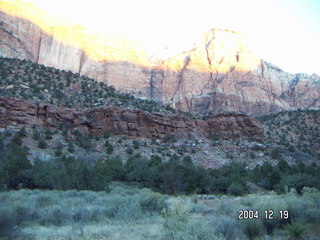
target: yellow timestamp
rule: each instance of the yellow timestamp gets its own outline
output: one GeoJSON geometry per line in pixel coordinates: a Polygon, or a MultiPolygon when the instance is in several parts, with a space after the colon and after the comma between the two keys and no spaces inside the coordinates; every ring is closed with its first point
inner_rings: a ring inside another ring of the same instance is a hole
{"type": "Polygon", "coordinates": [[[239,210],[238,213],[238,218],[239,220],[254,219],[264,219],[268,220],[283,219],[289,219],[289,211],[287,210],[282,210],[276,211],[269,209],[271,210],[266,210],[262,211],[256,210],[246,209],[244,210],[239,210]]]}

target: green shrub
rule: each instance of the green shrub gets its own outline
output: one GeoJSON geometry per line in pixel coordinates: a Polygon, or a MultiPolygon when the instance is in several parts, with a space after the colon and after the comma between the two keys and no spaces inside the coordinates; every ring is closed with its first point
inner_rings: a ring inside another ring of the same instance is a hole
{"type": "Polygon", "coordinates": [[[70,223],[71,216],[69,211],[70,207],[59,205],[53,205],[53,206],[48,207],[46,212],[42,214],[42,217],[38,220],[40,220],[40,224],[45,225],[49,225],[62,226],[67,224],[70,223]]]}
{"type": "Polygon", "coordinates": [[[111,154],[113,152],[113,148],[112,144],[109,143],[108,140],[106,140],[105,145],[107,148],[106,150],[107,154],[111,154]]]}
{"type": "Polygon", "coordinates": [[[306,187],[314,187],[319,189],[320,187],[320,183],[319,178],[307,174],[301,173],[297,173],[299,174],[289,175],[284,177],[279,184],[278,189],[283,192],[286,185],[289,189],[292,188],[296,189],[299,194],[300,194],[303,188],[306,187]]]}
{"type": "Polygon", "coordinates": [[[271,152],[271,157],[274,159],[281,159],[281,149],[279,148],[274,148],[271,152]]]}
{"type": "Polygon", "coordinates": [[[163,225],[164,231],[164,239],[167,240],[209,240],[213,239],[218,240],[222,240],[226,238],[216,234],[215,226],[212,226],[209,222],[205,222],[202,220],[195,219],[191,219],[184,209],[183,209],[181,205],[176,205],[173,209],[169,210],[163,211],[164,219],[163,225]]]}
{"type": "Polygon", "coordinates": [[[16,232],[16,225],[17,225],[15,213],[6,207],[4,206],[0,206],[0,237],[6,239],[11,239],[11,238],[16,232]]]}
{"type": "Polygon", "coordinates": [[[240,221],[236,219],[229,216],[219,215],[212,215],[210,224],[215,227],[215,233],[224,236],[226,240],[231,240],[239,238],[239,239],[243,239],[244,237],[244,230],[243,226],[240,221]]]}
{"type": "Polygon", "coordinates": [[[110,138],[111,135],[110,134],[108,131],[105,131],[103,135],[104,138],[106,139],[110,138]]]}
{"type": "Polygon", "coordinates": [[[249,193],[249,190],[247,185],[245,184],[247,183],[237,182],[233,182],[227,189],[227,193],[230,194],[234,195],[241,196],[245,194],[249,193]]]}
{"type": "Polygon", "coordinates": [[[32,181],[31,183],[32,173],[32,166],[27,158],[28,154],[28,148],[14,144],[9,144],[0,153],[0,164],[2,173],[0,182],[5,185],[11,188],[15,189],[19,187],[32,187],[32,181]]]}
{"type": "Polygon", "coordinates": [[[129,181],[133,181],[142,183],[147,184],[150,179],[150,174],[151,174],[148,160],[144,159],[141,159],[131,158],[129,159],[128,159],[125,166],[126,170],[126,179],[129,181]]]}
{"type": "Polygon", "coordinates": [[[13,137],[11,141],[11,144],[18,145],[16,146],[21,146],[22,144],[22,138],[20,134],[18,133],[16,133],[13,137]]]}
{"type": "Polygon", "coordinates": [[[130,155],[134,154],[133,153],[133,149],[130,147],[129,146],[126,150],[126,153],[130,155]]]}
{"type": "Polygon", "coordinates": [[[62,147],[58,147],[55,151],[54,153],[56,157],[60,157],[62,155],[63,151],[62,147]]]}
{"type": "Polygon", "coordinates": [[[17,225],[21,224],[25,222],[31,221],[38,217],[37,214],[37,210],[33,207],[35,206],[30,206],[25,203],[19,202],[18,200],[13,206],[13,210],[15,214],[16,223],[17,225]]]}
{"type": "Polygon", "coordinates": [[[138,141],[134,140],[133,141],[133,148],[137,150],[137,148],[138,150],[140,146],[138,141]]]}
{"type": "Polygon", "coordinates": [[[33,139],[36,140],[40,140],[41,136],[40,131],[37,129],[33,129],[33,139]]]}
{"type": "Polygon", "coordinates": [[[71,189],[75,189],[79,190],[88,189],[91,185],[92,182],[91,173],[88,167],[88,163],[85,160],[81,159],[77,159],[73,157],[69,157],[63,156],[58,159],[57,160],[57,164],[59,165],[58,178],[58,183],[59,189],[64,189],[62,190],[71,189]]]}
{"type": "Polygon", "coordinates": [[[287,232],[290,237],[290,239],[296,239],[294,240],[302,239],[307,229],[307,228],[304,224],[295,222],[289,224],[284,227],[285,231],[287,232]]]}
{"type": "Polygon", "coordinates": [[[253,219],[247,219],[249,220],[244,220],[242,221],[244,229],[244,231],[246,235],[249,239],[255,239],[260,237],[265,234],[265,229],[261,220],[253,219]]]}
{"type": "Polygon", "coordinates": [[[170,135],[166,135],[163,140],[164,143],[175,143],[177,140],[173,134],[168,134],[170,135]]]}
{"type": "Polygon", "coordinates": [[[295,147],[291,145],[290,145],[288,149],[290,152],[295,152],[295,147]]]}
{"type": "Polygon", "coordinates": [[[58,183],[59,169],[59,165],[57,161],[55,160],[47,161],[43,161],[38,158],[37,157],[34,161],[33,172],[33,182],[37,188],[46,189],[51,189],[58,188],[58,183]]]}
{"type": "Polygon", "coordinates": [[[146,212],[156,212],[160,213],[162,210],[167,208],[166,199],[162,194],[152,192],[148,191],[147,193],[143,195],[141,201],[140,199],[140,204],[143,211],[146,212]]]}
{"type": "Polygon", "coordinates": [[[27,135],[26,130],[24,127],[20,129],[18,133],[21,137],[26,137],[27,135]]]}
{"type": "Polygon", "coordinates": [[[45,139],[49,140],[53,139],[52,138],[53,133],[49,130],[46,130],[45,133],[45,139]]]}
{"type": "Polygon", "coordinates": [[[107,150],[107,154],[111,154],[113,151],[113,147],[110,143],[110,145],[108,145],[107,150]]]}
{"type": "MultiPolygon", "coordinates": [[[[74,153],[75,151],[74,144],[71,142],[69,142],[68,145],[68,149],[67,149],[70,153],[74,153]]],[[[63,151],[61,151],[60,155],[57,156],[60,156],[62,152],[63,151]]]]}
{"type": "Polygon", "coordinates": [[[120,180],[122,179],[125,172],[125,169],[123,165],[121,160],[118,158],[112,158],[110,159],[99,159],[95,164],[92,170],[92,172],[91,189],[96,190],[106,190],[108,187],[109,183],[113,180],[120,180]]]}
{"type": "Polygon", "coordinates": [[[46,149],[47,147],[47,143],[43,140],[39,140],[38,143],[38,147],[42,149],[46,149]]]}
{"type": "Polygon", "coordinates": [[[317,199],[319,199],[320,198],[320,194],[318,190],[304,187],[302,191],[302,195],[301,196],[297,194],[297,192],[293,189],[291,189],[290,193],[286,194],[286,202],[288,205],[287,209],[289,212],[289,216],[291,221],[295,221],[307,223],[320,223],[320,208],[319,210],[317,199]]]}
{"type": "MultiPolygon", "coordinates": [[[[120,190],[121,194],[114,191],[112,191],[108,197],[105,202],[105,208],[104,213],[106,217],[110,218],[115,220],[128,222],[129,221],[136,221],[140,219],[141,220],[144,216],[141,206],[140,201],[140,196],[139,191],[136,192],[129,189],[126,190],[128,191],[123,191],[123,189],[120,190]]],[[[119,189],[115,190],[119,192],[119,189]]]]}

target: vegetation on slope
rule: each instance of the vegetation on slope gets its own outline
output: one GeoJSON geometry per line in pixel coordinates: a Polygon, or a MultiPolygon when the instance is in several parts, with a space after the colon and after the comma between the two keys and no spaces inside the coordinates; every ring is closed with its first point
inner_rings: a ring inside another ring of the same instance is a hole
{"type": "MultiPolygon", "coordinates": [[[[29,152],[28,148],[22,144],[22,139],[26,137],[26,132],[23,128],[13,134],[8,130],[0,134],[0,188],[5,189],[33,188],[65,190],[69,189],[86,190],[107,190],[110,181],[121,181],[137,184],[142,187],[147,187],[166,194],[199,193],[220,193],[238,195],[244,195],[251,191],[249,183],[253,183],[266,190],[275,190],[280,193],[284,192],[286,188],[294,188],[299,192],[306,186],[320,189],[320,167],[315,164],[307,166],[303,162],[290,166],[283,160],[279,160],[275,166],[267,162],[250,170],[246,165],[235,161],[218,169],[207,169],[194,165],[190,156],[186,155],[182,158],[175,154],[170,156],[169,160],[165,161],[157,154],[153,154],[149,158],[143,157],[139,154],[133,154],[134,149],[140,148],[138,141],[133,142],[133,147],[127,148],[127,158],[116,156],[110,157],[106,155],[96,158],[80,155],[73,155],[66,152],[56,152],[54,157],[49,160],[39,155],[31,165],[27,157],[29,152]]],[[[35,130],[34,137],[38,138],[35,130]]]]}
{"type": "Polygon", "coordinates": [[[283,146],[287,147],[291,152],[295,152],[298,149],[306,153],[315,154],[320,158],[320,110],[299,110],[295,111],[290,111],[282,112],[275,114],[258,117],[258,118],[262,123],[265,129],[266,136],[269,143],[276,143],[283,146]]]}
{"type": "MultiPolygon", "coordinates": [[[[72,131],[66,126],[62,126],[55,130],[39,129],[35,126],[31,129],[0,129],[0,190],[14,190],[23,188],[36,189],[49,189],[53,191],[29,190],[0,192],[0,202],[5,204],[0,206],[0,238],[29,239],[71,238],[104,239],[126,239],[128,231],[133,232],[134,238],[130,233],[130,239],[240,239],[298,239],[311,232],[307,229],[319,225],[319,208],[318,204],[320,184],[320,168],[314,161],[311,154],[320,156],[319,149],[319,111],[310,110],[279,113],[275,115],[259,117],[266,130],[267,141],[263,143],[232,141],[222,141],[216,138],[185,140],[172,135],[166,136],[162,141],[154,140],[129,139],[124,136],[112,136],[107,132],[102,136],[85,136],[77,131],[72,131]],[[239,209],[258,209],[262,212],[268,209],[279,210],[289,210],[290,218],[282,221],[259,219],[241,221],[236,219],[239,209]],[[188,203],[171,204],[172,197],[163,194],[224,194],[242,196],[250,193],[274,191],[283,195],[249,195],[239,198],[227,196],[217,197],[211,204],[207,201],[196,197],[183,197],[188,203]],[[208,159],[216,164],[217,169],[208,169],[198,166],[208,159]],[[114,187],[114,181],[149,189],[138,189],[130,187],[114,187]],[[140,229],[135,228],[142,223],[146,225],[140,229]],[[251,165],[245,165],[249,158],[251,165]],[[313,187],[313,191],[303,187],[313,187]],[[80,192],[73,190],[88,190],[80,192]]],[[[28,99],[70,107],[87,107],[113,105],[119,107],[171,114],[176,110],[148,101],[137,99],[130,95],[118,92],[114,88],[77,74],[46,67],[24,60],[0,58],[0,95],[18,98],[28,99]]]]}
{"type": "Polygon", "coordinates": [[[113,86],[108,86],[102,82],[98,82],[88,77],[67,71],[57,69],[34,63],[29,60],[25,60],[6,58],[0,58],[0,96],[5,96],[26,99],[31,99],[36,101],[54,104],[66,107],[87,107],[106,106],[111,105],[131,109],[141,109],[150,112],[175,113],[175,110],[168,106],[163,106],[151,101],[139,99],[130,94],[117,91],[113,86]]]}

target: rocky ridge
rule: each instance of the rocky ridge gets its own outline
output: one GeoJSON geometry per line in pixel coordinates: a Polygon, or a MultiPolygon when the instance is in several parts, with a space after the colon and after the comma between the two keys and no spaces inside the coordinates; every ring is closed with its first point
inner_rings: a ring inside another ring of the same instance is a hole
{"type": "Polygon", "coordinates": [[[172,58],[165,60],[154,66],[140,47],[132,41],[124,38],[103,36],[87,31],[78,25],[66,24],[60,20],[53,18],[31,5],[23,6],[13,1],[0,4],[0,37],[0,56],[29,59],[37,63],[85,75],[114,86],[118,89],[132,93],[141,98],[151,99],[164,104],[168,104],[177,109],[200,113],[227,111],[241,111],[254,115],[259,115],[301,108],[320,108],[320,77],[316,75],[298,74],[287,73],[257,57],[235,32],[221,29],[214,29],[205,34],[203,38],[196,44],[195,48],[172,58]]]}
{"type": "Polygon", "coordinates": [[[172,134],[182,134],[190,137],[199,135],[205,137],[212,135],[222,138],[230,139],[249,138],[257,140],[262,140],[264,136],[262,127],[259,121],[241,114],[231,113],[226,113],[217,115],[206,120],[194,119],[189,119],[180,115],[165,116],[160,114],[153,114],[138,110],[125,110],[115,107],[99,107],[87,109],[78,109],[58,107],[50,104],[37,103],[33,101],[17,99],[5,97],[0,97],[0,127],[4,128],[13,127],[28,127],[37,126],[49,129],[56,129],[62,126],[68,127],[72,130],[77,130],[84,134],[102,135],[106,131],[112,133],[137,137],[156,138],[163,138],[172,134]]]}

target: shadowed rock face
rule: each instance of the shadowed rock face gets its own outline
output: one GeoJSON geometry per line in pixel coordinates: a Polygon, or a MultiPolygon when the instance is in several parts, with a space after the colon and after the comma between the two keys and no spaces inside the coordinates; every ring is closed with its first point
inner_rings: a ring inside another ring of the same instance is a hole
{"type": "Polygon", "coordinates": [[[84,134],[100,135],[107,131],[114,134],[127,135],[136,137],[157,138],[162,138],[170,134],[179,134],[190,137],[198,136],[207,137],[210,135],[215,135],[220,138],[230,139],[249,138],[258,140],[262,140],[264,137],[262,125],[258,121],[243,114],[229,113],[220,114],[209,118],[207,120],[189,119],[180,115],[174,115],[166,116],[158,114],[151,114],[143,111],[131,110],[125,110],[114,107],[101,107],[79,110],[71,108],[64,108],[51,105],[41,104],[31,101],[17,99],[4,97],[0,97],[0,127],[5,128],[17,126],[18,127],[31,127],[35,125],[45,128],[55,129],[62,125],[67,126],[71,129],[78,130],[84,134]]]}
{"type": "MultiPolygon", "coordinates": [[[[175,57],[154,64],[149,61],[147,56],[134,41],[122,38],[101,37],[76,26],[64,26],[47,16],[39,14],[40,18],[47,17],[42,21],[24,14],[24,18],[18,17],[21,10],[14,9],[11,11],[0,5],[0,38],[0,56],[22,58],[29,59],[40,64],[85,75],[114,86],[118,89],[133,93],[139,97],[151,99],[161,103],[168,104],[177,109],[201,113],[226,111],[241,111],[253,115],[258,115],[280,111],[301,108],[320,108],[320,77],[316,75],[298,74],[289,74],[255,56],[243,42],[238,34],[229,30],[214,29],[205,34],[194,48],[175,57]]],[[[34,8],[32,13],[40,11],[34,8]]]]}

